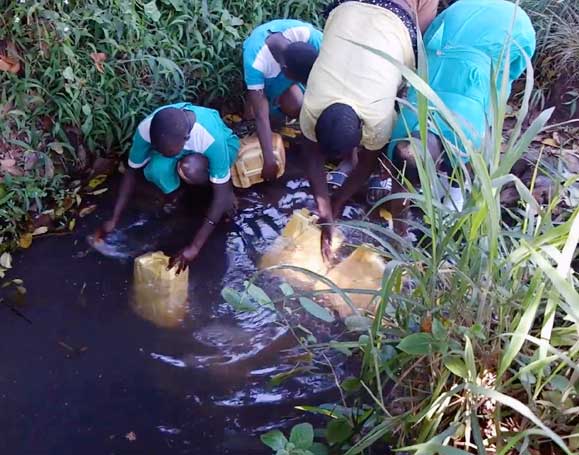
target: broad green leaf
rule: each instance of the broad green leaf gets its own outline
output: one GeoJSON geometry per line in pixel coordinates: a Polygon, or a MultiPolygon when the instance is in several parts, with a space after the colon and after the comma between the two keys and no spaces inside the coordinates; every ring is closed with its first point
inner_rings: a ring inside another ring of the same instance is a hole
{"type": "Polygon", "coordinates": [[[284,449],[288,441],[281,431],[277,430],[272,430],[260,436],[261,442],[275,451],[284,449]]]}
{"type": "Polygon", "coordinates": [[[317,318],[323,321],[331,323],[335,320],[333,314],[323,307],[319,305],[312,300],[308,298],[304,297],[300,297],[299,300],[300,304],[308,313],[317,318]]]}
{"type": "Polygon", "coordinates": [[[167,4],[171,4],[176,11],[183,11],[184,9],[183,0],[165,0],[163,1],[167,4]]]}
{"type": "Polygon", "coordinates": [[[251,297],[260,305],[264,306],[273,307],[273,303],[267,294],[259,287],[251,283],[247,287],[246,291],[250,297],[251,297]]]}
{"type": "Polygon", "coordinates": [[[157,22],[158,22],[161,17],[161,13],[157,7],[156,2],[157,1],[153,0],[152,1],[144,4],[144,9],[145,15],[149,17],[152,21],[157,22]]]}
{"type": "Polygon", "coordinates": [[[360,332],[369,330],[372,324],[369,318],[362,316],[356,315],[352,315],[345,318],[344,322],[348,330],[355,332],[360,332]]]}
{"type": "Polygon", "coordinates": [[[222,289],[221,294],[224,300],[233,307],[236,311],[245,312],[251,312],[256,310],[256,307],[246,298],[239,292],[231,288],[225,287],[227,288],[222,289]]]}
{"type": "Polygon", "coordinates": [[[468,379],[468,374],[466,366],[462,358],[457,356],[451,356],[444,359],[444,364],[447,369],[457,376],[464,379],[468,379]]]}
{"type": "Polygon", "coordinates": [[[308,423],[301,423],[293,427],[290,434],[290,442],[294,444],[297,449],[308,449],[312,446],[314,439],[314,431],[312,425],[308,423]]]}
{"type": "Polygon", "coordinates": [[[433,318],[432,325],[432,334],[436,340],[445,340],[447,337],[447,331],[444,327],[439,319],[435,318],[433,318]]]}
{"type": "Polygon", "coordinates": [[[403,338],[397,346],[398,349],[406,353],[413,355],[426,355],[435,352],[441,352],[445,350],[446,344],[438,341],[433,338],[431,334],[427,333],[414,333],[403,338]]]}
{"type": "Polygon", "coordinates": [[[330,421],[326,428],[326,438],[328,442],[333,445],[336,444],[340,444],[346,441],[352,434],[353,430],[350,424],[347,419],[343,418],[339,418],[330,421]]]}
{"type": "Polygon", "coordinates": [[[68,66],[69,67],[66,67],[62,73],[62,75],[67,81],[71,82],[75,80],[75,76],[72,67],[68,66]]]}
{"type": "Polygon", "coordinates": [[[284,295],[284,296],[288,297],[294,295],[294,291],[292,287],[289,284],[285,283],[281,283],[279,286],[280,289],[284,295]]]}
{"type": "Polygon", "coordinates": [[[324,445],[320,443],[314,443],[309,449],[310,452],[314,455],[328,455],[328,448],[324,445]]]}
{"type": "Polygon", "coordinates": [[[361,386],[360,379],[355,377],[349,377],[345,379],[344,379],[341,384],[342,389],[347,392],[354,392],[360,389],[361,386]]]}

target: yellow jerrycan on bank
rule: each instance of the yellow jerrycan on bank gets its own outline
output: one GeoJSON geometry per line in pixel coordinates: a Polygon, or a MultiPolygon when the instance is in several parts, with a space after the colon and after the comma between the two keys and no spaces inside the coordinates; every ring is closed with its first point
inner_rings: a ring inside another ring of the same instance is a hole
{"type": "Polygon", "coordinates": [[[159,251],[145,254],[136,258],[134,264],[133,297],[131,303],[134,310],[141,317],[161,327],[169,328],[177,326],[182,323],[186,313],[188,304],[188,282],[189,276],[188,269],[176,275],[176,269],[166,270],[170,259],[163,253],[159,251]]]}
{"type": "MultiPolygon", "coordinates": [[[[371,245],[363,244],[356,248],[352,254],[329,271],[327,277],[340,288],[345,289],[358,289],[380,291],[383,277],[386,265],[384,258],[372,249],[371,245]]],[[[363,313],[368,312],[373,313],[375,309],[376,296],[367,294],[347,293],[355,307],[363,313]]],[[[340,317],[344,318],[354,313],[352,309],[339,294],[331,293],[326,296],[332,308],[339,313],[340,317]]],[[[319,290],[327,288],[326,284],[318,282],[315,288],[319,290]]]]}
{"type": "MultiPolygon", "coordinates": [[[[272,246],[262,258],[259,265],[261,269],[283,264],[303,268],[321,275],[326,275],[329,269],[321,254],[321,230],[317,223],[318,217],[310,213],[307,209],[303,208],[294,212],[281,234],[276,240],[272,246]]],[[[287,269],[277,269],[273,272],[296,284],[311,285],[316,281],[311,276],[299,271],[287,269]]],[[[343,241],[341,234],[336,231],[333,240],[333,248],[337,249],[343,241]]]]}
{"type": "MultiPolygon", "coordinates": [[[[261,176],[263,165],[263,153],[257,135],[251,135],[240,139],[240,147],[237,160],[231,169],[231,173],[233,185],[238,188],[248,188],[258,183],[264,182],[261,176]]],[[[274,154],[278,167],[278,178],[284,174],[286,162],[285,149],[282,136],[273,132],[272,137],[274,154]]]]}

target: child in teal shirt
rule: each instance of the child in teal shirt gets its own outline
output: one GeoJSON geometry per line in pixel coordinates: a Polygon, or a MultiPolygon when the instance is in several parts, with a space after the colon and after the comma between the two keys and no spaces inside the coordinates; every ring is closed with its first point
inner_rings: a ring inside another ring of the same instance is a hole
{"type": "Polygon", "coordinates": [[[211,184],[213,191],[213,197],[203,224],[194,237],[192,243],[171,259],[170,266],[176,266],[178,272],[182,271],[197,255],[211,233],[226,211],[232,207],[234,201],[230,170],[236,159],[239,148],[239,140],[235,135],[224,123],[217,111],[193,105],[189,103],[177,103],[159,108],[140,123],[133,137],[133,142],[129,154],[127,171],[123,179],[112,218],[104,224],[97,234],[97,238],[101,238],[114,230],[123,212],[134,189],[137,169],[142,169],[147,180],[155,185],[165,194],[172,193],[180,187],[182,181],[191,185],[202,185],[211,184]]]}
{"type": "MultiPolygon", "coordinates": [[[[493,68],[499,68],[496,84],[500,89],[505,65],[505,56],[509,55],[508,94],[513,83],[526,69],[526,59],[533,56],[536,45],[535,31],[527,14],[518,5],[506,0],[458,0],[438,16],[428,28],[424,37],[429,75],[429,84],[454,115],[467,138],[476,150],[481,147],[488,127],[492,122],[491,95],[492,91],[491,76],[493,68]],[[512,40],[508,54],[504,48],[510,33],[512,40]]],[[[416,184],[418,176],[409,137],[418,137],[419,121],[416,113],[417,95],[415,88],[410,88],[408,95],[409,106],[403,105],[393,132],[388,152],[397,167],[406,169],[407,177],[416,184]]],[[[464,146],[451,128],[438,112],[434,112],[427,147],[434,159],[439,161],[443,171],[449,173],[456,164],[445,154],[439,134],[455,148],[463,161],[468,161],[464,146]]],[[[459,198],[459,188],[451,189],[451,198],[459,198]]]]}
{"type": "Polygon", "coordinates": [[[322,33],[310,24],[297,20],[284,19],[274,20],[257,27],[243,43],[244,80],[248,90],[249,105],[256,119],[257,133],[264,156],[263,178],[267,181],[273,180],[278,173],[273,152],[270,117],[276,121],[286,116],[290,118],[298,118],[303,98],[304,87],[311,69],[318,55],[322,39],[322,33]]]}

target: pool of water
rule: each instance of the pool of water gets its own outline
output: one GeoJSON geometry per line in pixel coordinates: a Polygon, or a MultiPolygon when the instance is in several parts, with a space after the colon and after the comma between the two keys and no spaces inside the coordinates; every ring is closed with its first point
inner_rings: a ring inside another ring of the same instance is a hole
{"type": "MultiPolygon", "coordinates": [[[[189,271],[189,305],[182,323],[173,329],[161,328],[137,316],[129,304],[134,256],[159,248],[171,253],[188,242],[204,211],[193,208],[208,198],[196,191],[168,215],[161,201],[145,189],[139,192],[104,256],[89,247],[85,238],[110,214],[118,179],[109,182],[110,190],[98,200],[99,210],[81,221],[71,235],[37,238],[29,250],[16,256],[11,277],[24,279],[28,291],[24,301],[0,305],[0,454],[252,454],[271,453],[260,444],[258,434],[277,425],[289,426],[304,416],[293,408],[299,404],[317,404],[335,399],[334,378],[326,373],[298,376],[275,388],[268,382],[273,375],[293,368],[296,340],[265,310],[250,314],[236,314],[219,294],[224,286],[238,288],[255,273],[258,259],[277,236],[294,209],[315,206],[307,183],[291,165],[282,181],[239,193],[240,210],[229,222],[221,224],[189,271]]],[[[337,328],[312,323],[311,327],[322,339],[337,328]]],[[[352,217],[360,216],[363,208],[351,205],[346,211],[352,217]]]]}

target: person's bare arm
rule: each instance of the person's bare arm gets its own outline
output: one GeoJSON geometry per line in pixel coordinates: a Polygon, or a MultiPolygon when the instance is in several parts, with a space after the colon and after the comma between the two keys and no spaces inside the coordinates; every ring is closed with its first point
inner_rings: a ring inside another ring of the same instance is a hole
{"type": "Polygon", "coordinates": [[[336,193],[332,205],[332,212],[334,217],[336,218],[340,215],[344,205],[367,181],[373,170],[377,169],[378,159],[378,151],[372,151],[362,148],[361,148],[358,154],[358,162],[356,166],[336,193]]]}
{"type": "Polygon", "coordinates": [[[278,170],[277,165],[273,151],[273,143],[271,127],[269,115],[269,104],[267,99],[263,90],[248,90],[248,99],[252,106],[255,117],[257,129],[257,133],[261,148],[263,152],[264,164],[262,172],[262,176],[265,181],[271,181],[276,179],[278,170]]]}
{"type": "Polygon", "coordinates": [[[127,167],[121,183],[115,204],[112,217],[100,227],[95,235],[95,240],[100,240],[115,229],[126,207],[135,187],[136,177],[138,170],[128,167],[127,167]]]}
{"type": "Polygon", "coordinates": [[[331,223],[333,220],[330,197],[325,175],[324,164],[325,161],[317,143],[308,140],[304,137],[303,160],[305,167],[307,176],[318,208],[320,218],[331,223]]]}
{"type": "Polygon", "coordinates": [[[418,25],[421,32],[423,34],[425,33],[427,28],[432,22],[437,14],[439,4],[439,0],[418,0],[417,9],[418,25]]]}
{"type": "Polygon", "coordinates": [[[227,211],[233,207],[234,199],[233,187],[231,181],[221,184],[212,184],[213,194],[212,200],[205,217],[201,226],[195,234],[191,244],[172,257],[169,263],[169,268],[177,267],[177,274],[186,269],[189,263],[195,259],[214,230],[216,225],[227,211]]]}
{"type": "Polygon", "coordinates": [[[303,161],[305,164],[306,172],[318,209],[322,232],[321,239],[321,247],[322,255],[326,261],[330,261],[332,254],[332,248],[331,250],[333,229],[332,225],[334,221],[331,205],[331,201],[325,175],[324,164],[325,161],[317,143],[304,138],[303,149],[303,161]]]}

